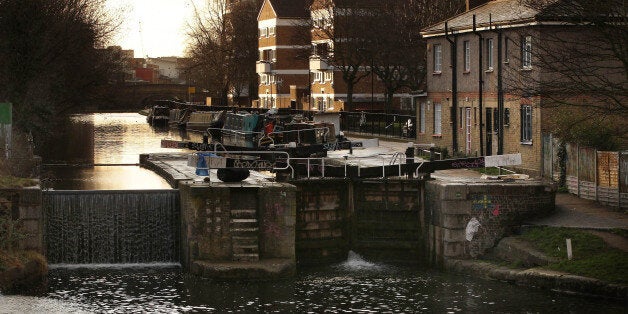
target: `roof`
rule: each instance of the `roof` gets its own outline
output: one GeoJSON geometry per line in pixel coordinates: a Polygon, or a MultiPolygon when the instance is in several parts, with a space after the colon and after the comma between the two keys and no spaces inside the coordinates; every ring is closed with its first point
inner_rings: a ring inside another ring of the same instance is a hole
{"type": "MultiPolygon", "coordinates": [[[[490,25],[494,26],[523,24],[538,21],[540,11],[525,5],[522,0],[494,0],[463,13],[449,19],[423,29],[421,33],[424,37],[439,36],[444,35],[446,22],[450,31],[456,31],[461,32],[473,30],[473,16],[476,15],[476,25],[479,29],[490,25]]],[[[547,4],[557,2],[549,0],[547,4]]]]}
{"type": "Polygon", "coordinates": [[[308,18],[310,15],[309,8],[311,0],[269,0],[278,18],[291,18],[295,17],[300,18],[308,18]]]}

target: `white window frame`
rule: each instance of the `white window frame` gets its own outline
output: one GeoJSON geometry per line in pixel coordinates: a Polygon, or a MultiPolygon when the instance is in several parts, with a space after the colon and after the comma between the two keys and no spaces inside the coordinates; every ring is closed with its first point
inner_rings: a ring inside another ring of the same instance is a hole
{"type": "Polygon", "coordinates": [[[264,37],[268,37],[268,28],[264,27],[260,29],[260,38],[264,37]]]}
{"type": "Polygon", "coordinates": [[[434,131],[433,135],[442,135],[442,104],[438,103],[433,103],[434,109],[434,131]]]}
{"type": "Polygon", "coordinates": [[[276,28],[275,26],[270,26],[272,27],[269,27],[268,31],[268,35],[271,36],[275,36],[276,28]]]}
{"type": "Polygon", "coordinates": [[[492,38],[488,38],[486,44],[486,49],[487,57],[486,55],[487,69],[488,71],[492,71],[494,68],[494,52],[493,54],[494,48],[494,42],[492,38]]]}
{"type": "Polygon", "coordinates": [[[434,66],[433,64],[434,69],[433,73],[441,73],[442,71],[442,45],[440,44],[434,44],[433,49],[434,49],[433,54],[433,58],[434,66]]]}
{"type": "Polygon", "coordinates": [[[333,82],[333,73],[332,71],[328,71],[324,73],[324,77],[325,81],[330,82],[334,83],[333,82]]]}
{"type": "Polygon", "coordinates": [[[522,66],[523,69],[531,69],[532,67],[532,36],[528,35],[527,35],[522,38],[521,52],[522,66]]]}
{"type": "Polygon", "coordinates": [[[464,72],[470,72],[470,61],[471,63],[470,56],[470,41],[467,40],[463,42],[464,58],[464,72]]]}
{"type": "Polygon", "coordinates": [[[317,71],[316,73],[315,71],[315,77],[314,81],[317,82],[322,82],[320,83],[324,82],[324,77],[322,72],[321,71],[317,71]]]}

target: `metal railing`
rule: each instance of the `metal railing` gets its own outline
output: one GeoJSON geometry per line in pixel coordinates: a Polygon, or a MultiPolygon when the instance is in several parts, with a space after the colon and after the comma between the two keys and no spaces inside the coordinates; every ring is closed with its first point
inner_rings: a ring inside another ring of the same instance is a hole
{"type": "Polygon", "coordinates": [[[371,135],[376,136],[381,136],[399,138],[409,138],[414,139],[416,136],[416,116],[410,115],[360,112],[341,112],[340,127],[341,131],[346,131],[371,135]]]}

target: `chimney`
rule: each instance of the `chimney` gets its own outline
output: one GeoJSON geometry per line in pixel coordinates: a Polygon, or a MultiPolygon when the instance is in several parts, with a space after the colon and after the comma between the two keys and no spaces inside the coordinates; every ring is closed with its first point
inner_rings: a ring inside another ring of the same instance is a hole
{"type": "Polygon", "coordinates": [[[473,9],[477,7],[486,3],[490,2],[492,0],[466,0],[466,11],[472,10],[473,9]]]}

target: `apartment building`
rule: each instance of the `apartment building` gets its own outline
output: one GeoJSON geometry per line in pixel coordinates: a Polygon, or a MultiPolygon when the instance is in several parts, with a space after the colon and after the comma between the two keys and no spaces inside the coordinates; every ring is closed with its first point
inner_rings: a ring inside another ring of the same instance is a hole
{"type": "MultiPolygon", "coordinates": [[[[369,10],[383,3],[376,1],[365,1],[313,0],[310,9],[312,47],[309,65],[311,98],[309,103],[311,110],[324,111],[382,111],[385,101],[384,89],[379,79],[369,70],[373,65],[372,59],[369,61],[364,58],[359,58],[359,54],[369,54],[353,44],[355,38],[366,35],[344,32],[356,25],[344,25],[355,23],[359,18],[343,18],[349,15],[369,10]],[[343,78],[343,72],[353,71],[355,67],[357,71],[356,77],[361,77],[353,87],[351,91],[343,78]],[[352,107],[346,105],[349,94],[352,94],[352,107]]],[[[354,28],[357,33],[360,28],[354,28]]]]}
{"type": "MultiPolygon", "coordinates": [[[[424,29],[421,34],[427,39],[428,60],[427,99],[418,107],[418,143],[433,143],[451,152],[473,156],[518,153],[522,154],[523,164],[519,170],[533,174],[540,174],[542,169],[542,137],[551,124],[551,120],[561,113],[551,106],[549,96],[539,93],[543,88],[538,82],[553,80],[552,74],[543,69],[539,55],[540,51],[552,51],[551,46],[557,44],[547,39],[559,30],[577,39],[582,29],[567,24],[555,14],[550,14],[543,8],[533,8],[523,5],[520,0],[495,0],[491,1],[467,1],[467,11],[459,15],[424,29]]],[[[586,97],[586,95],[566,95],[566,97],[586,97]]]]}
{"type": "Polygon", "coordinates": [[[258,17],[259,43],[259,60],[256,65],[256,71],[259,77],[259,99],[256,107],[263,108],[298,108],[297,104],[300,100],[298,91],[307,90],[309,75],[309,66],[307,57],[309,53],[310,41],[308,21],[309,17],[308,0],[265,0],[262,5],[258,17]]]}

